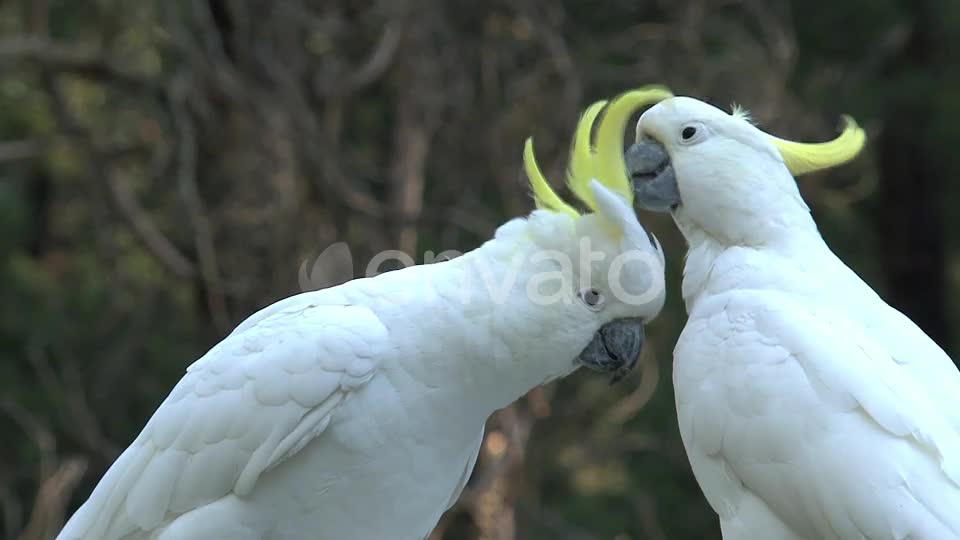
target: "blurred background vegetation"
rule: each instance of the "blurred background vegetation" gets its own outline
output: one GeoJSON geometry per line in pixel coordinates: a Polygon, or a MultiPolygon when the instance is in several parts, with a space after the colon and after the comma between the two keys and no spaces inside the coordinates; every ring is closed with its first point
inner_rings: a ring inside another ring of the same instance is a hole
{"type": "MultiPolygon", "coordinates": [[[[866,155],[836,172],[800,180],[829,244],[892,303],[908,314],[949,351],[955,351],[960,263],[959,213],[950,210],[960,199],[955,141],[960,140],[960,2],[944,0],[531,0],[477,2],[464,0],[0,0],[0,535],[12,539],[50,539],[142,426],[188,365],[253,310],[302,289],[303,266],[335,242],[347,242],[358,273],[377,251],[399,248],[412,254],[478,246],[501,223],[532,208],[520,170],[521,142],[532,133],[552,179],[561,176],[569,134],[585,104],[654,81],[723,106],[742,103],[767,130],[796,139],[821,140],[833,136],[841,113],[853,113],[871,137],[866,155]]],[[[462,500],[442,521],[434,539],[719,539],[718,525],[692,478],[676,429],[670,380],[672,346],[686,319],[678,291],[684,244],[667,217],[644,214],[668,252],[670,297],[636,373],[616,387],[586,372],[534,393],[492,418],[478,468],[462,500]]],[[[307,278],[336,274],[307,264],[307,278]]]]}

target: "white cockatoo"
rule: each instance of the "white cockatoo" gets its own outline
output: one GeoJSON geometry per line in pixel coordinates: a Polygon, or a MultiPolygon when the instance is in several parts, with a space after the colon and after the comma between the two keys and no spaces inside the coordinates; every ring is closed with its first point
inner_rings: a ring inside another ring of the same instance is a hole
{"type": "Polygon", "coordinates": [[[571,157],[569,185],[590,213],[578,213],[551,190],[535,162],[530,140],[523,157],[539,210],[500,226],[494,238],[471,252],[448,261],[403,269],[282,300],[252,315],[190,367],[129,448],[124,451],[59,535],[59,539],[258,540],[415,540],[427,537],[444,511],[457,499],[473,469],[488,416],[542,383],[566,375],[582,365],[620,377],[633,367],[644,340],[644,324],[658,314],[664,301],[663,258],[658,242],[638,223],[620,144],[631,112],[670,95],[652,87],[589,108],[579,124],[571,157]]]}
{"type": "Polygon", "coordinates": [[[960,374],[946,353],[905,316],[887,304],[830,250],[820,235],[793,177],[845,163],[860,152],[866,136],[849,117],[842,135],[829,143],[803,144],[775,138],[756,128],[738,108],[731,115],[695,99],[679,97],[660,102],[642,115],[637,125],[637,140],[625,157],[640,207],[670,213],[689,245],[681,288],[689,318],[675,349],[673,378],[680,431],[697,481],[719,517],[724,540],[796,540],[800,539],[945,540],[960,538],[960,374]]]}

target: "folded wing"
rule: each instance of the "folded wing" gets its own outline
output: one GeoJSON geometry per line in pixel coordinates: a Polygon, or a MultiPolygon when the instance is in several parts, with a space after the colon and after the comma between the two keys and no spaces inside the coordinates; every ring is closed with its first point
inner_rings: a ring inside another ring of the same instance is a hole
{"type": "Polygon", "coordinates": [[[373,312],[367,308],[347,305],[324,305],[311,302],[308,295],[301,295],[298,301],[285,301],[279,309],[269,309],[255,315],[191,366],[130,447],[113,464],[85,504],[73,515],[58,539],[115,539],[139,530],[151,531],[172,518],[232,493],[242,496],[250,493],[262,473],[299,451],[322,433],[345,398],[373,376],[388,344],[387,330],[373,312]]]}

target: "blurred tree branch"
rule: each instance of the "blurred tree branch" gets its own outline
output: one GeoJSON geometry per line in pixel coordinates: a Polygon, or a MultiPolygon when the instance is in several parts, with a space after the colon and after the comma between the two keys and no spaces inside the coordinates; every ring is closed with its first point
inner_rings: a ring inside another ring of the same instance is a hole
{"type": "Polygon", "coordinates": [[[103,182],[116,208],[127,221],[131,228],[156,257],[177,276],[184,277],[192,276],[195,272],[194,264],[163,234],[137,200],[135,195],[126,185],[115,177],[111,169],[111,161],[93,143],[94,137],[70,111],[58,80],[55,75],[45,75],[44,80],[48,95],[51,99],[54,115],[60,124],[64,133],[86,156],[88,162],[95,172],[95,176],[103,182]]]}
{"type": "Polygon", "coordinates": [[[123,71],[112,64],[93,46],[74,43],[59,43],[40,36],[19,36],[0,41],[0,62],[21,62],[37,66],[45,71],[53,73],[66,73],[111,85],[119,89],[143,96],[159,96],[160,88],[154,82],[123,71]]]}

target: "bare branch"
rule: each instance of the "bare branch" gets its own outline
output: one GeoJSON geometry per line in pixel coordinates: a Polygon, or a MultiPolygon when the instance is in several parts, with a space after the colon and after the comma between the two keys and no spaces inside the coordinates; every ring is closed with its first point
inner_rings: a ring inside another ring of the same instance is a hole
{"type": "Polygon", "coordinates": [[[125,184],[119,181],[111,173],[106,173],[105,181],[115,205],[135,233],[154,256],[169,270],[179,277],[184,278],[190,278],[196,274],[196,266],[172,244],[156,226],[151,218],[140,204],[135,195],[125,184]]]}
{"type": "Polygon", "coordinates": [[[395,184],[394,195],[395,212],[401,224],[397,234],[398,248],[405,253],[411,254],[416,252],[418,236],[416,224],[422,212],[426,162],[429,145],[430,133],[426,127],[409,119],[409,113],[401,110],[400,116],[408,119],[399,121],[395,139],[397,144],[393,175],[395,184]]]}
{"type": "MultiPolygon", "coordinates": [[[[65,384],[62,377],[55,372],[45,351],[32,346],[27,352],[27,356],[41,386],[48,396],[53,396],[61,404],[59,408],[64,414],[69,433],[77,440],[82,442],[89,450],[97,454],[106,461],[112,461],[117,455],[117,448],[104,435],[100,424],[86,397],[82,383],[75,371],[71,373],[72,377],[71,384],[65,384]]],[[[66,363],[67,366],[76,366],[76,359],[66,363]]]]}
{"type": "Polygon", "coordinates": [[[110,169],[109,160],[94,144],[91,135],[72,114],[63,96],[58,82],[51,76],[46,78],[46,85],[53,104],[54,114],[59,121],[64,132],[87,157],[95,175],[105,184],[115,206],[147,248],[157,259],[164,266],[179,277],[189,277],[195,274],[194,265],[162,233],[139,203],[133,193],[122,183],[115,178],[110,169]]]}
{"type": "MultiPolygon", "coordinates": [[[[319,158],[321,171],[323,175],[349,208],[364,215],[380,219],[386,215],[386,209],[382,203],[368,194],[355,187],[356,180],[352,181],[343,173],[340,162],[341,149],[340,142],[343,120],[343,109],[342,102],[338,99],[331,99],[324,110],[323,119],[323,132],[326,144],[319,150],[324,153],[319,158]]],[[[312,159],[311,154],[307,152],[308,159],[312,159]]]]}
{"type": "Polygon", "coordinates": [[[405,20],[397,18],[386,23],[378,41],[367,59],[353,72],[347,75],[342,81],[335,83],[330,82],[319,74],[313,78],[313,91],[320,96],[343,96],[360,90],[377,81],[386,71],[390,67],[398,49],[405,29],[405,20]]]}
{"type": "Polygon", "coordinates": [[[58,464],[56,470],[42,480],[35,499],[30,517],[19,540],[46,540],[56,535],[64,523],[66,508],[74,490],[87,470],[87,461],[81,458],[70,458],[58,464]]]}
{"type": "Polygon", "coordinates": [[[113,65],[94,47],[78,44],[62,44],[37,36],[21,36],[0,41],[0,62],[23,62],[37,65],[50,73],[67,73],[100,82],[109,83],[116,88],[121,88],[142,95],[158,95],[159,87],[149,80],[125,72],[113,65]]]}
{"type": "Polygon", "coordinates": [[[226,333],[232,327],[225,300],[223,282],[218,262],[212,228],[196,183],[196,139],[193,125],[186,108],[186,79],[176,79],[171,86],[170,93],[171,112],[177,135],[177,173],[179,192],[187,210],[194,232],[194,238],[202,277],[207,289],[207,303],[215,323],[221,332],[226,333]]]}

